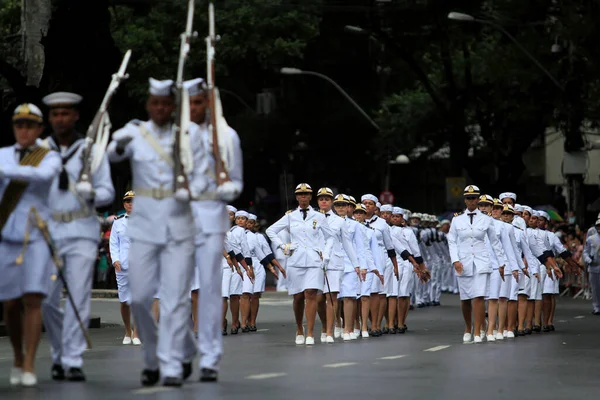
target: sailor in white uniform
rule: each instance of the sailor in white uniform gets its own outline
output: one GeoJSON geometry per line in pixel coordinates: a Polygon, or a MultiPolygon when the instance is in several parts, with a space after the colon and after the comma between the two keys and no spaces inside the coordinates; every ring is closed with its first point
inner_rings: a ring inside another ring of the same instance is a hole
{"type": "Polygon", "coordinates": [[[190,330],[191,303],[189,299],[190,283],[193,276],[195,247],[194,238],[197,232],[189,199],[202,195],[209,185],[207,177],[208,162],[198,126],[191,121],[187,130],[189,134],[182,136],[180,154],[184,164],[184,172],[189,182],[189,188],[174,189],[172,116],[175,109],[171,80],[159,81],[150,78],[150,93],[146,106],[150,121],[133,121],[113,134],[113,139],[108,148],[109,157],[114,163],[130,158],[133,180],[133,189],[136,194],[136,206],[127,225],[132,242],[130,253],[131,308],[143,343],[144,363],[141,380],[144,386],[155,385],[162,374],[165,386],[181,386],[183,381],[191,372],[191,360],[185,360],[185,339],[190,330]],[[160,318],[158,335],[155,321],[151,313],[153,298],[160,286],[160,318]]]}
{"type": "Polygon", "coordinates": [[[12,119],[16,145],[0,148],[0,255],[0,299],[3,303],[4,316],[15,358],[10,373],[10,385],[36,386],[37,382],[34,366],[36,352],[40,337],[42,321],[41,308],[42,300],[47,294],[51,273],[50,262],[51,258],[48,246],[39,230],[33,224],[30,208],[35,207],[43,220],[50,218],[49,195],[52,179],[60,172],[61,164],[59,153],[39,147],[36,142],[43,130],[43,115],[39,108],[33,104],[25,103],[15,109],[12,119]],[[23,304],[24,314],[21,308],[23,304]]]}
{"type": "Polygon", "coordinates": [[[464,191],[465,202],[467,207],[465,212],[458,214],[453,218],[450,230],[448,234],[448,243],[452,261],[458,275],[458,280],[462,311],[465,322],[465,332],[463,336],[463,342],[468,343],[472,340],[472,327],[475,329],[473,342],[478,343],[482,342],[480,330],[485,321],[485,306],[484,297],[488,294],[492,269],[491,261],[485,243],[487,237],[502,268],[507,264],[504,252],[496,234],[492,219],[478,210],[477,206],[480,194],[479,188],[474,185],[468,185],[464,191]],[[472,313],[474,317],[474,326],[471,319],[472,313]]]}
{"type": "MultiPolygon", "coordinates": [[[[77,106],[83,98],[75,93],[57,92],[44,97],[43,102],[50,108],[49,121],[53,131],[52,135],[44,141],[42,145],[59,152],[62,158],[62,169],[59,175],[54,179],[50,193],[50,202],[52,209],[52,218],[50,222],[50,231],[61,256],[65,261],[64,275],[78,312],[85,327],[90,316],[92,280],[100,239],[100,224],[94,208],[110,205],[114,199],[114,192],[108,160],[104,154],[92,151],[93,157],[102,157],[97,169],[92,171],[91,182],[78,182],[83,166],[82,153],[85,146],[85,138],[75,130],[75,124],[79,118],[77,106]]],[[[62,280],[55,280],[43,305],[43,319],[51,343],[53,364],[51,373],[54,380],[82,381],[86,379],[82,369],[83,363],[82,356],[87,347],[83,333],[80,329],[71,304],[67,303],[64,312],[60,307],[60,301],[63,288],[62,280]]]]}
{"type": "Polygon", "coordinates": [[[596,232],[596,234],[588,234],[586,238],[583,254],[583,262],[588,266],[589,279],[592,292],[592,304],[593,308],[592,313],[594,315],[600,315],[600,217],[595,223],[593,228],[596,232]]]}
{"type": "MultiPolygon", "coordinates": [[[[229,228],[228,213],[226,209],[227,202],[235,200],[243,191],[243,164],[239,135],[222,120],[217,121],[220,153],[231,181],[217,186],[214,170],[215,160],[212,151],[208,153],[208,185],[207,190],[198,201],[193,201],[192,205],[197,231],[195,239],[196,250],[195,255],[195,271],[197,278],[195,286],[199,286],[198,302],[203,305],[196,310],[195,321],[203,321],[198,327],[198,346],[200,353],[199,365],[201,370],[200,381],[216,381],[222,353],[221,315],[219,306],[222,295],[219,284],[222,279],[222,254],[225,235],[229,228]]],[[[199,125],[201,133],[200,137],[206,149],[212,149],[213,135],[209,128],[209,122],[207,116],[208,97],[204,80],[197,78],[183,83],[188,92],[190,101],[190,113],[191,121],[199,125]]]]}
{"type": "Polygon", "coordinates": [[[127,233],[127,228],[129,217],[133,208],[133,201],[136,194],[132,191],[127,191],[123,198],[123,206],[126,212],[114,220],[110,234],[109,245],[111,260],[115,269],[117,282],[118,296],[120,303],[120,310],[125,329],[125,335],[123,341],[124,345],[134,344],[135,345],[141,345],[141,341],[138,337],[137,332],[134,326],[131,322],[130,301],[131,301],[128,272],[129,268],[129,250],[131,241],[127,233]]]}
{"type": "MultiPolygon", "coordinates": [[[[231,301],[232,316],[237,316],[236,325],[239,324],[239,296],[230,296],[231,283],[233,275],[237,275],[239,279],[243,276],[229,240],[229,230],[225,235],[223,255],[223,258],[221,262],[222,268],[221,293],[223,300],[222,323],[222,335],[227,336],[227,314],[230,297],[231,301]]],[[[228,217],[230,222],[230,226],[235,224],[235,213],[239,210],[231,205],[227,205],[226,208],[228,213],[228,217]]]]}
{"type": "Polygon", "coordinates": [[[294,312],[297,326],[295,344],[314,345],[314,327],[317,309],[317,293],[323,289],[324,282],[323,257],[323,247],[322,238],[328,239],[333,234],[324,215],[314,210],[309,204],[312,197],[312,188],[307,183],[301,183],[296,187],[295,192],[299,206],[296,210],[285,215],[266,230],[267,234],[276,247],[285,249],[285,253],[288,257],[286,269],[288,277],[288,293],[294,297],[294,312]],[[287,244],[281,242],[278,233],[286,228],[290,232],[291,243],[287,244]],[[307,329],[305,333],[303,327],[303,316],[306,308],[307,329]]]}

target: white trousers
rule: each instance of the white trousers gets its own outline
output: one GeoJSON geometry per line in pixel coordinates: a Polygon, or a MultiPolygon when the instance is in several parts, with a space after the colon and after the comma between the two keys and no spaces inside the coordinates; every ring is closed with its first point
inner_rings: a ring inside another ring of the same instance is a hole
{"type": "Polygon", "coordinates": [[[194,257],[194,242],[192,237],[183,241],[170,241],[166,244],[156,244],[133,240],[130,249],[130,263],[129,270],[131,293],[131,309],[143,346],[144,368],[152,370],[160,369],[161,375],[165,377],[180,377],[182,373],[182,364],[185,360],[185,340],[190,331],[191,308],[190,295],[190,283],[193,277],[194,257]],[[154,296],[160,289],[160,315],[158,331],[151,310],[154,296]]]}
{"type": "MultiPolygon", "coordinates": [[[[52,363],[61,365],[66,368],[81,368],[83,364],[82,354],[86,350],[87,345],[71,304],[67,298],[64,313],[60,305],[63,288],[63,281],[57,276],[56,280],[52,282],[49,292],[42,305],[42,312],[43,320],[51,346],[52,363]]],[[[92,280],[99,245],[94,241],[86,239],[57,240],[56,245],[65,265],[63,272],[70,293],[84,326],[88,327],[90,315],[92,280]]]]}
{"type": "Polygon", "coordinates": [[[198,324],[198,346],[200,353],[199,367],[218,370],[223,351],[222,338],[222,284],[222,252],[225,234],[208,234],[201,245],[196,247],[195,257],[200,279],[200,285],[197,316],[198,324]]]}
{"type": "Polygon", "coordinates": [[[440,260],[436,260],[432,263],[431,270],[431,274],[430,297],[431,301],[435,302],[439,302],[441,297],[442,287],[443,281],[442,264],[440,260]]]}

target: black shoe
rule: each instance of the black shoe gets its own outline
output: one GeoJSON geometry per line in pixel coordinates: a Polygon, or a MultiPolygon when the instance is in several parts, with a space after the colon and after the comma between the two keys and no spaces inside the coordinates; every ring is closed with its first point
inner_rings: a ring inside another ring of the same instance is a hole
{"type": "Polygon", "coordinates": [[[436,301],[434,304],[434,306],[441,306],[441,303],[436,301]]]}
{"type": "Polygon", "coordinates": [[[532,333],[532,329],[528,328],[527,327],[524,331],[525,335],[531,335],[532,333]]]}
{"type": "Polygon", "coordinates": [[[198,334],[199,336],[198,332],[194,332],[194,338],[197,339],[198,339],[198,334]]]}
{"type": "Polygon", "coordinates": [[[417,308],[422,308],[426,307],[426,305],[421,303],[417,305],[417,308]]]}
{"type": "Polygon", "coordinates": [[[184,381],[189,378],[189,377],[192,373],[193,370],[191,361],[186,363],[182,363],[182,368],[183,372],[182,373],[183,379],[184,381]]]}
{"type": "Polygon", "coordinates": [[[548,326],[544,326],[542,329],[543,332],[550,332],[550,328],[548,326]]]}
{"type": "Polygon", "coordinates": [[[414,310],[415,306],[414,308],[414,305],[410,305],[409,308],[409,310],[414,310]]]}
{"type": "Polygon", "coordinates": [[[600,311],[592,311],[592,315],[600,315],[600,311]]]}
{"type": "Polygon", "coordinates": [[[249,328],[250,332],[257,332],[257,327],[255,326],[250,326],[249,328]]]}
{"type": "Polygon", "coordinates": [[[550,330],[551,331],[555,331],[555,327],[553,325],[549,325],[548,327],[550,330]]]}
{"type": "Polygon", "coordinates": [[[224,330],[223,328],[222,334],[223,336],[227,336],[228,334],[226,327],[224,330]]]}
{"type": "Polygon", "coordinates": [[[389,334],[389,330],[388,328],[384,328],[381,332],[383,334],[389,334]]]}
{"type": "Polygon", "coordinates": [[[61,381],[65,379],[65,372],[62,366],[62,365],[57,364],[53,364],[51,370],[51,375],[52,379],[57,381],[61,381]]]}
{"type": "Polygon", "coordinates": [[[183,381],[181,378],[177,377],[166,377],[163,381],[163,386],[170,387],[181,387],[183,383],[183,381]]]}
{"type": "Polygon", "coordinates": [[[235,327],[237,328],[231,328],[230,334],[231,333],[233,335],[239,334],[238,333],[239,327],[235,327]]]}
{"type": "Polygon", "coordinates": [[[206,368],[202,368],[201,371],[200,382],[216,382],[218,379],[218,371],[206,368]]]}
{"type": "Polygon", "coordinates": [[[393,328],[389,330],[389,334],[397,334],[397,328],[393,328]]]}
{"type": "Polygon", "coordinates": [[[141,382],[143,386],[152,386],[156,384],[159,380],[160,374],[158,369],[154,370],[144,369],[141,374],[141,382]]]}
{"type": "Polygon", "coordinates": [[[246,333],[250,332],[250,329],[247,325],[246,327],[242,327],[242,333],[246,333]]]}
{"type": "Polygon", "coordinates": [[[532,329],[533,332],[540,333],[541,331],[541,326],[534,325],[532,329]]]}
{"type": "Polygon", "coordinates": [[[69,368],[66,374],[66,379],[70,381],[85,381],[86,377],[81,368],[69,368]]]}
{"type": "Polygon", "coordinates": [[[516,336],[525,336],[526,334],[524,330],[518,330],[516,336]]]}
{"type": "Polygon", "coordinates": [[[407,331],[406,330],[403,326],[403,328],[398,328],[397,333],[402,334],[403,334],[407,331]]]}
{"type": "Polygon", "coordinates": [[[408,328],[406,324],[405,325],[404,323],[403,328],[406,332],[407,330],[408,332],[408,328]]]}

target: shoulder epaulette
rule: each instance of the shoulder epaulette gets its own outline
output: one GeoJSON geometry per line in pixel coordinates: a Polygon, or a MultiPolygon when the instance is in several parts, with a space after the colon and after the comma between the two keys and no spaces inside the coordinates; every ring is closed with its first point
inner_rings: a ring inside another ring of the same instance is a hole
{"type": "Polygon", "coordinates": [[[319,212],[323,214],[327,213],[322,209],[320,209],[319,212]]]}
{"type": "Polygon", "coordinates": [[[293,210],[289,210],[285,212],[285,216],[286,215],[290,213],[294,211],[293,210]]]}
{"type": "Polygon", "coordinates": [[[462,211],[454,213],[454,217],[456,217],[464,213],[464,211],[462,211]]]}

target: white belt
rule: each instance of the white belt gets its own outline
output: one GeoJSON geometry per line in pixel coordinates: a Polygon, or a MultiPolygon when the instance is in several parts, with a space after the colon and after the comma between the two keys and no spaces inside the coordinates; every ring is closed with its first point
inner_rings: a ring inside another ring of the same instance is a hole
{"type": "MultiPolygon", "coordinates": [[[[174,193],[173,189],[161,188],[134,188],[133,190],[137,196],[149,197],[158,200],[162,200],[168,198],[173,197],[174,193]]],[[[200,201],[217,200],[221,200],[217,192],[213,191],[214,192],[206,192],[191,198],[191,201],[200,201]]]]}
{"type": "Polygon", "coordinates": [[[172,197],[174,193],[173,189],[161,188],[134,188],[133,190],[136,196],[149,197],[157,200],[161,200],[172,197]]]}
{"type": "Polygon", "coordinates": [[[75,220],[87,218],[94,215],[88,211],[80,210],[79,211],[67,212],[57,212],[52,214],[52,218],[57,222],[69,223],[75,220]]]}

